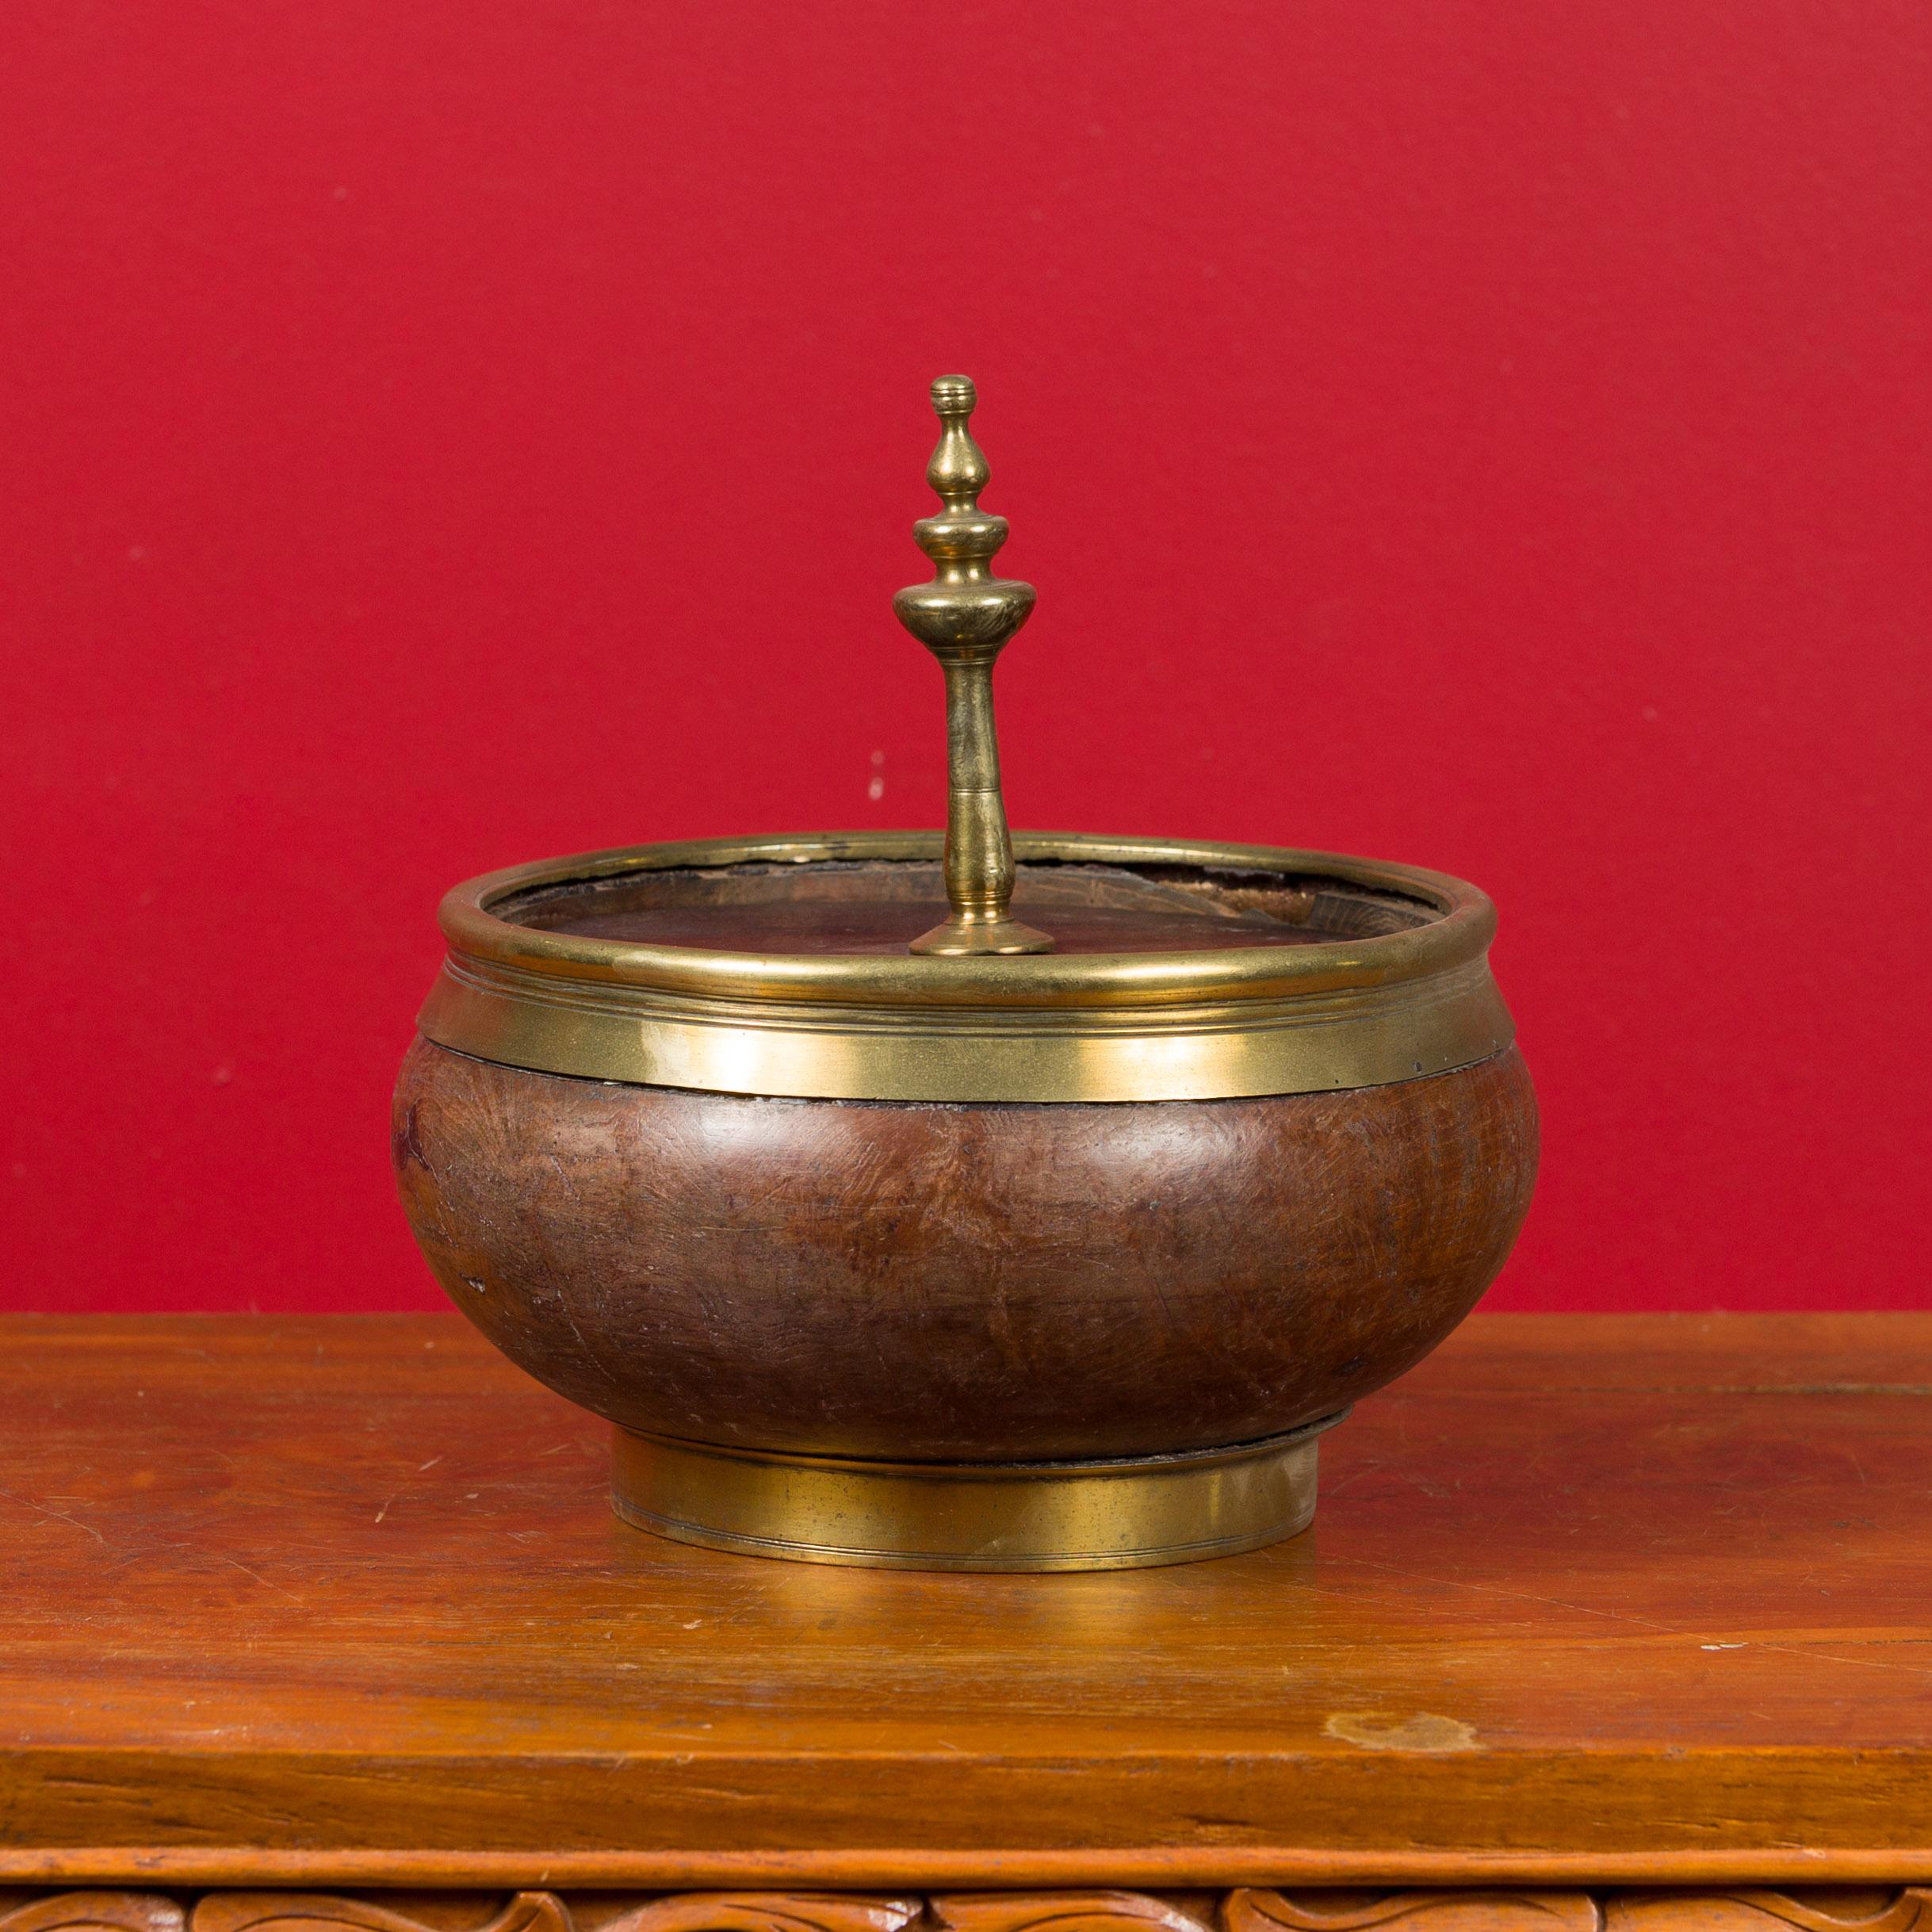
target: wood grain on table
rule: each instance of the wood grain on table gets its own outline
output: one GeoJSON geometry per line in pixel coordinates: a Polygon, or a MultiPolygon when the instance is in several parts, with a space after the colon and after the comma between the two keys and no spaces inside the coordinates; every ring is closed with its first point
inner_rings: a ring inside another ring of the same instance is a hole
{"type": "Polygon", "coordinates": [[[1477,1317],[1435,1356],[1326,1438],[1316,1528],[1274,1550],[1182,1568],[1068,1576],[936,1576],[775,1563],[659,1542],[610,1516],[605,1427],[521,1376],[454,1317],[7,1318],[0,1342],[0,1880],[209,1884],[337,1882],[665,1886],[751,1883],[988,1884],[1519,1882],[1932,1878],[1932,1316],[1773,1317],[1477,1317]]]}

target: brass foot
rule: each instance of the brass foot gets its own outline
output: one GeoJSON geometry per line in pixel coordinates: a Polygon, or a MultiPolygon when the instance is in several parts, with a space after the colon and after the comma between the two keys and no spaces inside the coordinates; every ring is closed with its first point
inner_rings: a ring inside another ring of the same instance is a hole
{"type": "Polygon", "coordinates": [[[1295,1535],[1312,1521],[1316,1500],[1318,1437],[1346,1411],[1256,1443],[1178,1455],[1087,1461],[955,1464],[901,1463],[759,1452],[615,1432],[612,1500],[625,1521],[672,1539],[742,1553],[818,1563],[937,1570],[1006,1571],[1083,1570],[1171,1564],[1251,1550],[1295,1535]]]}

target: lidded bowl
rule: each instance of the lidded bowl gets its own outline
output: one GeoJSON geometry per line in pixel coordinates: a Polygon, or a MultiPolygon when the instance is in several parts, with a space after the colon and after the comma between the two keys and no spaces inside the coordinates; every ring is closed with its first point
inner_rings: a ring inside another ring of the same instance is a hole
{"type": "Polygon", "coordinates": [[[679,1539],[756,1554],[923,1569],[1069,1570],[1173,1562],[1249,1548],[1297,1532],[1314,1514],[1318,1433],[1435,1346],[1466,1314],[1503,1262],[1527,1211],[1537,1156],[1535,1100],[1487,957],[1495,912],[1473,886],[1421,869],[1287,848],[1007,831],[992,714],[993,662],[1031,610],[1035,592],[990,570],[1007,526],[977,507],[987,469],[968,429],[973,385],[951,377],[932,387],[943,433],[928,473],[943,507],[915,530],[936,572],[894,606],[945,671],[950,789],[947,832],[710,840],[630,847],[528,865],[457,886],[441,909],[448,953],[396,1092],[393,1145],[403,1201],[425,1256],[451,1299],[521,1367],[616,1425],[613,1500],[626,1521],[679,1539]]]}

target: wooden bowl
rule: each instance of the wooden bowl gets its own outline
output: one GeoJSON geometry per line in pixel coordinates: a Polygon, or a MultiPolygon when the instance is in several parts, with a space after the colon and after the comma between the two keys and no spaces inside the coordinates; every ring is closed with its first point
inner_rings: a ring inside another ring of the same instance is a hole
{"type": "Polygon", "coordinates": [[[1507,1256],[1528,1207],[1537,1157],[1534,1096],[1486,958],[1494,913],[1475,889],[1431,873],[1319,854],[1176,842],[1020,836],[1012,912],[1055,938],[1050,955],[910,958],[906,937],[947,911],[937,835],[847,835],[637,847],[495,874],[452,892],[442,912],[451,950],[397,1086],[393,1147],[404,1206],[429,1264],[454,1303],[530,1374],[618,1425],[618,1509],[660,1533],[762,1554],[923,1567],[1054,1569],[1168,1562],[1255,1546],[1303,1528],[1314,1509],[1316,1433],[1432,1349],[1467,1313],[1507,1256]]]}

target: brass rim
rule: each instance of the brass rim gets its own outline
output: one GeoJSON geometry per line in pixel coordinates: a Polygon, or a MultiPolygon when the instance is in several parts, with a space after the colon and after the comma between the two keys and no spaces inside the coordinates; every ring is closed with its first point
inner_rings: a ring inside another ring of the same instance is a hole
{"type": "Polygon", "coordinates": [[[1429,909],[1428,922],[1404,932],[1296,945],[1140,954],[952,957],[752,954],[591,939],[521,927],[493,909],[536,888],[661,869],[837,860],[939,859],[943,842],[933,833],[855,833],[668,843],[560,859],[488,874],[453,889],[440,910],[450,954],[418,1022],[430,1040],[485,1060],[580,1078],[775,1096],[941,1102],[1106,1102],[1237,1097],[1377,1085],[1455,1070],[1505,1050],[1514,1030],[1487,967],[1494,909],[1473,886],[1419,868],[1291,849],[1063,834],[1017,834],[1018,861],[1187,866],[1324,880],[1398,893],[1429,909]]]}
{"type": "Polygon", "coordinates": [[[1023,1464],[895,1463],[754,1452],[614,1432],[612,1496],[616,1513],[630,1525],[675,1540],[742,1554],[857,1567],[970,1571],[1076,1571],[1166,1565],[1234,1554],[1286,1539],[1308,1526],[1315,1508],[1319,1435],[1345,1417],[1345,1410],[1270,1439],[1229,1448],[1167,1456],[1023,1464]]]}

